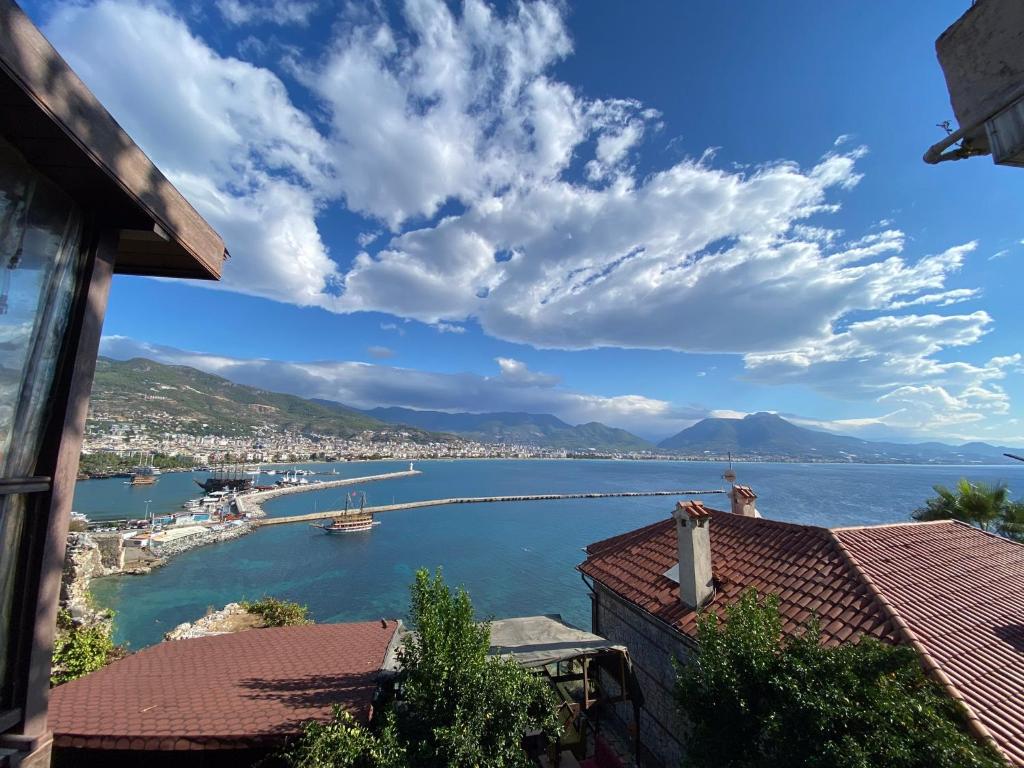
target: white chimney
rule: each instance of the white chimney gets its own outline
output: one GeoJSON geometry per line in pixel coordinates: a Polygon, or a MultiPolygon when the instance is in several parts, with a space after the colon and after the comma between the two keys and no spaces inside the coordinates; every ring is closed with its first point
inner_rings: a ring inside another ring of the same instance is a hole
{"type": "Polygon", "coordinates": [[[755,504],[757,496],[748,486],[733,484],[729,494],[731,501],[731,510],[733,514],[748,517],[762,517],[756,509],[755,504]]]}
{"type": "Polygon", "coordinates": [[[677,535],[679,598],[689,608],[699,608],[709,599],[713,592],[713,588],[709,528],[710,514],[700,501],[678,502],[673,514],[677,535]]]}

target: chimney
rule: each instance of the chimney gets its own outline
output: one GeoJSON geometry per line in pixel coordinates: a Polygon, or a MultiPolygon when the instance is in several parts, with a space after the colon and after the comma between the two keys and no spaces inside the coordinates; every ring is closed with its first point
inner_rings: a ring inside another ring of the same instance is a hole
{"type": "Polygon", "coordinates": [[[747,486],[733,484],[729,494],[731,501],[731,510],[733,514],[748,517],[762,517],[755,508],[756,494],[747,486]]]}
{"type": "Polygon", "coordinates": [[[690,608],[699,608],[709,599],[713,591],[709,528],[710,514],[700,501],[678,502],[673,514],[676,524],[678,557],[679,595],[681,601],[690,608]]]}

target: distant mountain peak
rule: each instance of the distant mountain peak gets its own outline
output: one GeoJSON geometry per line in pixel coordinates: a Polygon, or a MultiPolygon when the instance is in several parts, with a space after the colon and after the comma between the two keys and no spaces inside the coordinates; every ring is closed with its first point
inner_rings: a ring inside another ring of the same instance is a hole
{"type": "Polygon", "coordinates": [[[972,443],[957,447],[938,443],[903,444],[871,441],[798,426],[775,413],[761,411],[738,418],[706,418],[658,444],[661,449],[692,456],[723,455],[730,453],[736,455],[793,460],[922,463],[1010,463],[1002,454],[1013,450],[981,443],[972,443]]]}

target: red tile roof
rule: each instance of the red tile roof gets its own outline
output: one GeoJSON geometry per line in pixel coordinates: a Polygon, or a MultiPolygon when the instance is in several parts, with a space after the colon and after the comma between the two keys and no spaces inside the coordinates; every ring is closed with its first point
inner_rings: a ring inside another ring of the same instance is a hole
{"type": "MultiPolygon", "coordinates": [[[[719,615],[749,587],[779,596],[784,631],[797,632],[812,614],[818,615],[828,645],[869,634],[889,642],[907,642],[917,648],[929,673],[965,706],[972,731],[989,740],[1015,765],[1024,767],[1024,546],[958,522],[913,523],[833,530],[740,516],[712,509],[709,532],[716,597],[708,609],[719,615]]],[[[697,614],[679,601],[677,584],[663,574],[678,562],[674,521],[667,520],[590,545],[580,571],[687,636],[695,636],[697,614]]]]}
{"type": "Polygon", "coordinates": [[[57,746],[77,748],[151,750],[233,749],[273,744],[300,731],[305,720],[330,718],[333,703],[339,704],[364,721],[368,719],[379,669],[398,626],[396,621],[260,629],[198,639],[166,642],[143,650],[83,678],[58,687],[52,692],[49,715],[57,746]]]}
{"type": "MultiPolygon", "coordinates": [[[[813,615],[819,618],[825,642],[833,644],[865,634],[892,641],[897,638],[895,625],[845,556],[828,529],[742,516],[710,509],[709,531],[716,596],[707,609],[719,614],[748,588],[778,595],[786,632],[798,632],[813,615]]],[[[684,634],[695,637],[697,613],[680,602],[677,583],[663,574],[678,562],[675,523],[670,519],[590,545],[586,561],[579,567],[582,572],[684,634]]]]}
{"type": "Polygon", "coordinates": [[[916,645],[924,657],[941,671],[936,677],[951,684],[950,694],[962,701],[1013,765],[1024,766],[1024,546],[961,523],[950,521],[934,524],[910,524],[834,530],[853,562],[886,601],[904,626],[904,640],[916,645]]]}

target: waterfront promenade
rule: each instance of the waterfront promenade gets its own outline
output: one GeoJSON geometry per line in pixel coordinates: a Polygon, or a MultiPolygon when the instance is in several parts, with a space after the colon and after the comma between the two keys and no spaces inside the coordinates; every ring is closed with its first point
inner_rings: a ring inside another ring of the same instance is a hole
{"type": "MultiPolygon", "coordinates": [[[[549,494],[540,494],[445,498],[398,503],[364,508],[363,512],[375,514],[379,513],[428,507],[461,504],[515,502],[553,500],[642,497],[663,496],[685,496],[719,494],[725,494],[725,490],[661,490],[657,491],[637,491],[549,494]]],[[[256,525],[263,526],[302,522],[310,522],[343,514],[344,510],[333,510],[306,514],[265,518],[256,521],[256,525]]],[[[395,473],[401,475],[407,473],[395,473]]]]}

